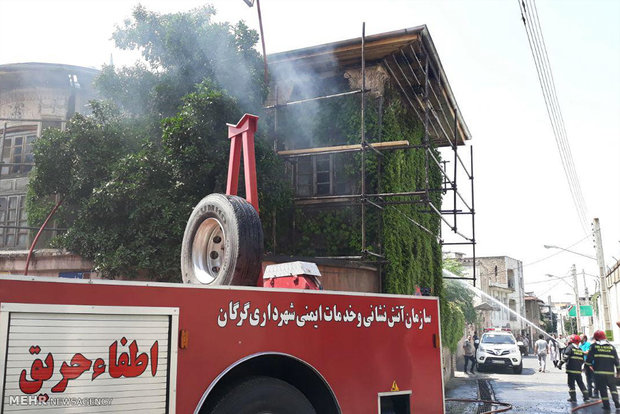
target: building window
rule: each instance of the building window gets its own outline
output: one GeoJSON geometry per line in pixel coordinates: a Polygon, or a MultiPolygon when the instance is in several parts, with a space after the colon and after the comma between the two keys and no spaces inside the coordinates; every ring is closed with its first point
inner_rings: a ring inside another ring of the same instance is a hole
{"type": "Polygon", "coordinates": [[[313,161],[312,157],[302,157],[297,160],[296,171],[296,195],[302,197],[307,197],[313,195],[313,161]]]}
{"type": "Polygon", "coordinates": [[[514,299],[510,299],[509,302],[509,308],[514,312],[513,314],[511,311],[510,316],[510,321],[516,321],[517,319],[516,315],[514,314],[515,313],[517,313],[516,305],[516,301],[514,299]]]}
{"type": "Polygon", "coordinates": [[[347,162],[343,154],[326,154],[323,155],[299,157],[295,164],[294,176],[295,180],[295,196],[300,197],[323,196],[336,195],[345,195],[353,193],[352,179],[346,170],[347,162]]]}
{"type": "Polygon", "coordinates": [[[328,154],[327,156],[318,157],[314,158],[315,164],[316,189],[315,191],[316,195],[322,196],[323,195],[329,195],[333,194],[332,187],[332,170],[331,166],[333,158],[328,154]]]}
{"type": "Polygon", "coordinates": [[[13,247],[23,248],[27,248],[28,238],[27,221],[25,211],[25,195],[17,195],[13,196],[4,196],[0,197],[0,248],[15,248],[13,247]]]}
{"type": "Polygon", "coordinates": [[[35,134],[29,133],[27,134],[13,134],[5,136],[2,148],[2,167],[0,171],[0,176],[8,176],[13,175],[26,174],[31,171],[34,161],[32,147],[36,138],[35,134]]]}
{"type": "Polygon", "coordinates": [[[515,281],[514,270],[510,269],[508,271],[507,269],[508,281],[507,280],[509,289],[510,288],[513,289],[515,288],[515,281]]]}

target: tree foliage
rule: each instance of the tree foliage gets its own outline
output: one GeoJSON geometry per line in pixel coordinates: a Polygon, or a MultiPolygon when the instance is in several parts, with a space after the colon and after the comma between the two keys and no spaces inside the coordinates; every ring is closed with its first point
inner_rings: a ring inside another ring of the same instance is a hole
{"type": "Polygon", "coordinates": [[[244,111],[255,111],[262,106],[266,91],[262,71],[261,57],[254,47],[258,40],[258,34],[242,22],[235,24],[212,22],[216,10],[210,6],[201,7],[185,13],[161,14],[150,11],[139,5],[134,11],[131,19],[127,19],[122,26],[117,27],[112,37],[117,47],[124,50],[139,50],[145,62],[132,67],[118,70],[112,66],[105,67],[97,82],[103,96],[114,101],[126,111],[134,115],[155,114],[170,116],[175,114],[182,97],[193,91],[194,85],[208,78],[231,96],[236,98],[244,111]]]}
{"type": "MultiPolygon", "coordinates": [[[[178,259],[185,223],[194,205],[208,193],[224,191],[230,142],[226,137],[226,122],[237,122],[250,105],[260,106],[264,92],[262,78],[256,68],[260,68],[260,56],[252,49],[258,37],[242,23],[235,25],[212,22],[213,9],[208,7],[185,13],[159,15],[138,6],[131,19],[114,33],[118,47],[141,50],[145,62],[129,68],[106,67],[97,82],[105,102],[92,102],[92,115],[77,115],[69,121],[65,131],[46,130],[34,147],[36,168],[31,179],[27,208],[30,223],[39,225],[49,211],[53,196],[65,200],[57,215],[60,224],[69,230],[53,242],[56,246],[66,248],[94,262],[97,270],[107,277],[140,277],[161,280],[180,280],[178,259]]],[[[282,176],[284,165],[259,137],[256,141],[256,153],[261,214],[268,216],[290,205],[290,193],[282,176]]]]}
{"type": "Polygon", "coordinates": [[[443,346],[447,347],[454,353],[456,350],[458,343],[463,336],[465,325],[465,317],[460,307],[456,303],[445,301],[441,301],[441,316],[442,342],[443,346]]]}
{"type": "MultiPolygon", "coordinates": [[[[466,288],[463,281],[444,279],[443,282],[444,287],[441,302],[442,342],[454,352],[458,342],[463,337],[465,324],[475,324],[477,320],[477,315],[473,305],[474,295],[470,290],[466,288]]],[[[443,259],[443,268],[458,276],[463,276],[463,267],[458,261],[451,259],[443,259]]]]}
{"type": "MultiPolygon", "coordinates": [[[[468,281],[463,281],[444,279],[444,293],[443,298],[447,301],[455,303],[460,307],[465,317],[465,321],[470,324],[475,324],[477,320],[477,315],[473,305],[475,294],[464,285],[468,281]]],[[[464,276],[462,264],[453,259],[443,259],[443,268],[458,276],[464,276]]]]}

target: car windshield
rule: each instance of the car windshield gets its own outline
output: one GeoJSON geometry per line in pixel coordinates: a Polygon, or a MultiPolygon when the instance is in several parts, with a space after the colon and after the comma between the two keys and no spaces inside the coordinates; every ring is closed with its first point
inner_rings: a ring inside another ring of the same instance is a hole
{"type": "Polygon", "coordinates": [[[511,335],[501,334],[485,334],[482,338],[482,343],[485,344],[515,344],[515,341],[511,335]]]}

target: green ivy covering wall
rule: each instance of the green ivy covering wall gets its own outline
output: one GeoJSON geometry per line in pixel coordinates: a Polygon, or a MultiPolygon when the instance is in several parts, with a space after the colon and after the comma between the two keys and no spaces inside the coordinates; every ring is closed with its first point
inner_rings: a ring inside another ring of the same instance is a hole
{"type": "MultiPolygon", "coordinates": [[[[386,293],[401,294],[413,294],[417,287],[429,288],[432,295],[441,297],[442,339],[444,345],[454,349],[462,334],[465,323],[463,313],[456,305],[447,303],[443,297],[442,258],[441,246],[434,234],[439,234],[440,218],[429,212],[425,203],[409,204],[387,204],[382,212],[368,204],[366,208],[366,229],[367,249],[384,254],[388,262],[384,269],[383,289],[386,293]],[[432,234],[416,225],[412,220],[429,230],[432,234]]],[[[360,143],[361,96],[354,95],[315,103],[293,106],[279,111],[277,134],[281,148],[305,148],[360,143]]],[[[327,255],[359,255],[361,248],[361,206],[332,208],[322,204],[321,207],[299,207],[285,220],[287,227],[278,237],[285,240],[278,245],[288,247],[286,253],[304,256],[327,255]]],[[[367,193],[384,192],[388,193],[409,192],[426,188],[426,179],[430,189],[441,189],[442,178],[439,170],[422,149],[383,150],[384,157],[379,157],[372,151],[366,151],[366,168],[365,181],[367,193]]],[[[407,140],[410,145],[423,145],[424,131],[417,117],[407,110],[407,104],[398,92],[387,87],[383,98],[367,95],[365,114],[366,137],[369,142],[407,140]]],[[[341,156],[337,162],[341,171],[352,184],[350,194],[359,194],[361,189],[361,152],[341,156]]],[[[428,197],[437,208],[441,207],[441,191],[430,191],[428,197]]],[[[408,201],[412,197],[391,197],[389,201],[408,201]]],[[[440,153],[433,148],[434,156],[440,160],[440,153]]]]}
{"type": "Polygon", "coordinates": [[[441,299],[441,316],[442,342],[443,346],[448,347],[452,352],[456,352],[457,345],[459,341],[463,336],[465,327],[465,317],[458,304],[441,299]]]}

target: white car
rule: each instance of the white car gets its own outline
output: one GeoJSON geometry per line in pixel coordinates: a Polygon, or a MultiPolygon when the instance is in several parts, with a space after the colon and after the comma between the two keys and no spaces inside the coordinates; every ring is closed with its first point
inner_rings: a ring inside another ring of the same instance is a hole
{"type": "Polygon", "coordinates": [[[486,332],[482,335],[476,354],[477,370],[482,371],[492,367],[511,367],[515,374],[521,374],[522,370],[522,356],[517,342],[514,337],[510,332],[498,330],[486,332]]]}

